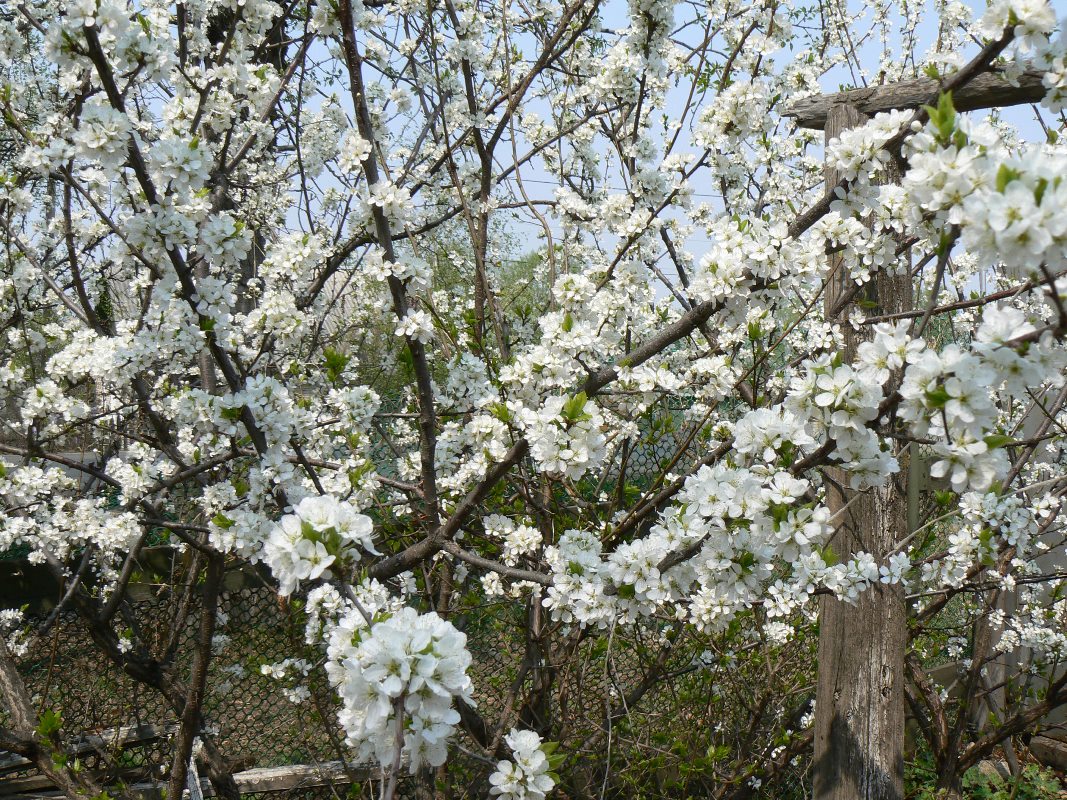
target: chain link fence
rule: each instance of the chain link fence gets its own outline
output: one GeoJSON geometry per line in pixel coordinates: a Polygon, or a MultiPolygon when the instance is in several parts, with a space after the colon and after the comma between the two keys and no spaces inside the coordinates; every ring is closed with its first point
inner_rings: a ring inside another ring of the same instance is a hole
{"type": "MultiPolygon", "coordinates": [[[[314,778],[315,785],[292,788],[283,781],[276,790],[261,793],[277,800],[378,796],[378,774],[368,766],[357,770],[357,782],[339,773],[337,762],[352,759],[336,720],[336,696],[317,666],[301,682],[308,692],[294,701],[287,694],[294,684],[262,673],[261,668],[288,655],[322,658],[303,644],[304,621],[297,605],[285,603],[268,587],[246,586],[224,594],[203,709],[204,727],[237,773],[298,765],[333,765],[333,779],[314,778]]],[[[92,641],[84,621],[71,611],[63,614],[20,658],[19,668],[38,713],[50,711],[60,716],[69,743],[101,734],[104,743],[81,751],[82,766],[99,777],[101,785],[134,786],[165,782],[170,766],[178,719],[162,696],[122,672],[92,641]]],[[[659,651],[653,630],[615,635],[607,648],[603,639],[581,643],[574,659],[544,660],[538,669],[553,671],[552,714],[559,730],[576,743],[601,730],[606,710],[635,688],[648,676],[659,651]]],[[[529,670],[519,676],[526,653],[526,604],[516,600],[504,600],[466,609],[454,622],[466,631],[473,660],[471,671],[478,711],[488,723],[504,732],[518,721],[523,693],[538,676],[529,670]]],[[[140,594],[159,593],[134,603],[124,632],[156,658],[176,646],[175,663],[183,670],[190,664],[200,615],[195,599],[181,621],[175,618],[180,599],[162,587],[136,587],[140,594]]],[[[487,776],[492,770],[473,743],[461,736],[450,757],[446,779],[454,797],[488,797],[487,776]]],[[[0,796],[48,794],[50,783],[33,767],[0,763],[0,796]]],[[[656,724],[636,727],[648,731],[672,726],[678,719],[660,709],[649,716],[656,724]]],[[[27,630],[40,629],[46,614],[27,617],[27,630]]],[[[401,797],[417,797],[415,780],[401,786],[401,797]]],[[[616,742],[617,758],[623,760],[627,745],[616,742]]]]}

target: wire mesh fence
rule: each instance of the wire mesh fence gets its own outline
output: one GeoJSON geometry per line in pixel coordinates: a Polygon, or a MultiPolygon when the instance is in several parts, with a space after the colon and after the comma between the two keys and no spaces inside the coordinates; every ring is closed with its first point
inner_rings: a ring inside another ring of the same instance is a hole
{"type": "MultiPolygon", "coordinates": [[[[238,769],[332,760],[335,756],[330,744],[329,722],[315,709],[314,703],[295,705],[284,696],[285,686],[260,672],[260,665],[274,661],[291,648],[297,622],[290,608],[280,605],[271,589],[244,589],[224,595],[220,605],[222,625],[216,635],[203,712],[208,729],[238,769]]],[[[61,717],[64,729],[74,735],[94,734],[133,725],[147,726],[153,734],[145,740],[91,754],[87,767],[107,778],[144,781],[162,778],[169,771],[176,717],[163,695],[125,674],[92,642],[85,625],[73,611],[61,615],[45,638],[36,642],[21,659],[20,672],[39,711],[52,710],[61,717]]],[[[143,644],[151,656],[161,657],[166,649],[175,647],[178,670],[188,668],[199,614],[196,601],[177,619],[179,604],[164,597],[131,603],[132,616],[125,619],[133,640],[143,644]]],[[[27,620],[31,630],[43,620],[38,617],[27,620]]]]}
{"type": "MultiPolygon", "coordinates": [[[[712,665],[693,657],[712,642],[694,639],[663,655],[667,624],[616,630],[608,636],[569,640],[561,636],[538,667],[551,677],[552,732],[575,756],[572,772],[583,771],[597,788],[610,771],[612,797],[621,797],[628,784],[639,787],[649,798],[677,796],[670,787],[692,762],[690,752],[703,756],[758,729],[745,708],[765,707],[769,718],[796,699],[725,656],[712,665]]],[[[237,774],[296,765],[313,767],[353,757],[336,722],[336,697],[319,670],[312,670],[308,695],[293,702],[286,695],[287,685],[261,673],[260,666],[301,651],[302,618],[267,588],[247,588],[227,594],[221,603],[224,617],[208,681],[204,726],[237,774]]],[[[54,710],[70,739],[139,725],[150,733],[89,752],[82,760],[107,785],[140,785],[167,779],[178,720],[160,695],[124,674],[92,644],[81,619],[65,614],[42,641],[22,658],[20,668],[38,710],[54,710]]],[[[454,621],[466,631],[473,660],[471,671],[478,713],[495,730],[505,732],[530,710],[522,707],[539,675],[523,668],[527,644],[525,603],[508,599],[469,609],[454,621]]],[[[450,797],[487,797],[490,767],[481,749],[463,735],[456,739],[445,774],[405,779],[399,796],[420,798],[435,781],[447,783],[450,797]]],[[[296,787],[286,782],[245,794],[283,800],[378,796],[379,776],[375,769],[358,769],[355,782],[333,768],[332,777],[296,787]]],[[[136,620],[150,649],[169,647],[174,603],[162,597],[136,604],[136,620]]],[[[25,768],[0,775],[0,794],[43,792],[49,785],[34,769],[25,768]]],[[[187,669],[197,613],[195,606],[182,629],[175,664],[187,669]]],[[[706,780],[715,778],[715,764],[700,763],[706,780]]]]}
{"type": "MultiPolygon", "coordinates": [[[[294,765],[320,765],[352,759],[336,717],[336,696],[320,669],[313,669],[303,683],[307,692],[291,696],[292,685],[263,673],[260,668],[295,653],[310,654],[303,642],[303,618],[296,604],[285,603],[268,587],[245,587],[223,595],[203,710],[204,728],[237,773],[294,765]]],[[[74,612],[67,612],[20,659],[19,668],[37,710],[58,713],[68,739],[105,734],[103,743],[81,753],[82,764],[105,785],[142,785],[165,780],[169,772],[178,720],[162,695],[125,674],[92,641],[85,624],[74,612]]],[[[553,713],[562,730],[579,739],[601,727],[606,707],[641,683],[656,657],[656,643],[646,632],[640,642],[618,634],[610,651],[591,642],[569,663],[545,661],[540,668],[553,671],[553,713]]],[[[525,655],[525,603],[507,599],[469,610],[455,623],[466,630],[473,661],[471,672],[478,712],[491,723],[516,723],[523,695],[514,689],[537,677],[519,675],[525,655]]],[[[133,604],[125,633],[157,657],[176,647],[175,663],[181,672],[189,668],[200,610],[194,601],[177,620],[179,601],[168,591],[133,604]]],[[[375,796],[378,776],[370,767],[359,769],[356,783],[345,775],[313,781],[322,785],[291,788],[283,783],[276,791],[248,793],[280,799],[375,796]]],[[[461,737],[450,759],[447,779],[457,796],[487,797],[489,767],[472,742],[461,737]]],[[[27,765],[0,772],[0,795],[41,793],[51,788],[39,771],[27,765]]],[[[399,796],[415,797],[416,783],[410,780],[399,796]]],[[[42,624],[43,615],[27,619],[29,629],[42,624]]]]}

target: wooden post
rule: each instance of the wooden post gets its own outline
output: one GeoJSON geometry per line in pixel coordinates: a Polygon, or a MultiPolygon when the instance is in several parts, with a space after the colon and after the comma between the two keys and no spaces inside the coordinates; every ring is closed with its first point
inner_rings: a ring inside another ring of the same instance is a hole
{"type": "MultiPolygon", "coordinates": [[[[903,664],[907,645],[906,609],[903,587],[877,584],[862,594],[855,605],[824,596],[821,602],[814,746],[814,797],[818,800],[900,800],[903,796],[903,755],[905,708],[903,664]]],[[[828,503],[838,522],[832,546],[844,559],[858,550],[884,556],[907,534],[907,466],[902,457],[901,471],[882,487],[857,492],[848,488],[849,475],[840,469],[826,469],[828,503]]],[[[900,275],[875,274],[866,299],[878,303],[875,315],[911,310],[913,293],[910,272],[900,275]]],[[[836,104],[828,110],[825,133],[827,143],[844,130],[864,124],[867,117],[850,104],[836,104]]],[[[852,283],[841,257],[831,259],[824,305],[828,316],[852,283]]],[[[853,362],[867,331],[854,331],[845,324],[845,362],[853,362]]],[[[841,175],[827,167],[826,178],[828,190],[838,184],[841,175]]],[[[839,321],[847,318],[850,309],[839,310],[839,321]]]]}
{"type": "MultiPolygon", "coordinates": [[[[903,797],[903,755],[904,722],[903,663],[907,645],[906,610],[902,588],[877,585],[863,594],[855,607],[824,597],[821,608],[815,737],[814,796],[818,800],[898,800],[903,797]]],[[[828,469],[828,503],[833,512],[849,506],[835,536],[835,547],[842,555],[862,549],[882,556],[911,528],[908,519],[909,482],[914,506],[925,476],[909,471],[907,460],[898,453],[902,471],[884,488],[868,490],[858,497],[846,487],[841,471],[828,469]]],[[[794,119],[799,127],[825,130],[826,143],[846,129],[865,123],[869,114],[936,103],[941,84],[931,79],[915,79],[806,98],[793,103],[783,114],[794,119]]],[[[1039,102],[1046,93],[1041,70],[1028,70],[1013,86],[997,71],[981,73],[952,93],[956,111],[978,110],[1039,102]]],[[[911,310],[913,289],[910,277],[877,276],[869,299],[879,304],[881,314],[911,310]]],[[[841,262],[834,257],[826,294],[827,318],[849,283],[846,276],[835,274],[841,262]]],[[[846,329],[845,357],[852,361],[861,340],[858,333],[846,329]]],[[[841,176],[827,169],[827,187],[836,186],[841,176]]]]}

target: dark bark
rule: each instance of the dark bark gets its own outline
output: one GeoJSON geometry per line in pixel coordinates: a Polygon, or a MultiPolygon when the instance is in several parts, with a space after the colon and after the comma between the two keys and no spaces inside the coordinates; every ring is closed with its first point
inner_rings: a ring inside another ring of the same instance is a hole
{"type": "Polygon", "coordinates": [[[186,783],[189,763],[195,741],[200,732],[202,716],[201,712],[206,693],[207,671],[211,659],[212,645],[218,613],[219,592],[224,574],[224,565],[222,556],[217,555],[209,558],[202,599],[201,618],[187,693],[181,715],[179,732],[175,744],[168,787],[168,797],[180,797],[186,783]]]}

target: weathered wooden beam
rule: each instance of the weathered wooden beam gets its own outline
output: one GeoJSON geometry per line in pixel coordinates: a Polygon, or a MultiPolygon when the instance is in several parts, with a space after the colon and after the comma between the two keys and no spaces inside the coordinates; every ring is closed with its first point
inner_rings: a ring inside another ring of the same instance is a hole
{"type": "MultiPolygon", "coordinates": [[[[68,755],[75,757],[126,749],[154,742],[163,737],[173,734],[177,727],[174,723],[160,726],[143,724],[122,726],[95,734],[85,735],[70,742],[68,755]]],[[[34,766],[32,761],[21,756],[0,750],[0,776],[34,766]]],[[[4,794],[4,783],[0,781],[0,794],[4,794]]]]}
{"type": "MultiPolygon", "coordinates": [[[[242,794],[300,790],[319,787],[349,785],[352,776],[361,781],[380,777],[381,769],[374,764],[350,762],[347,766],[338,760],[316,764],[303,764],[251,769],[234,774],[234,779],[242,794]]],[[[11,779],[0,781],[0,794],[7,800],[26,800],[30,798],[61,797],[47,776],[32,776],[27,778],[11,779]]],[[[158,781],[131,784],[127,789],[127,794],[146,800],[161,800],[165,794],[166,784],[158,781]]],[[[213,788],[207,779],[200,779],[200,787],[204,797],[214,797],[213,788]]],[[[187,790],[183,797],[190,797],[187,790]]]]}
{"type": "MultiPolygon", "coordinates": [[[[813,734],[812,797],[816,800],[898,800],[904,796],[904,756],[905,722],[904,663],[907,646],[907,608],[903,587],[879,584],[863,592],[854,604],[828,596],[820,598],[817,684],[813,734]]],[[[900,476],[861,492],[850,488],[850,474],[837,468],[827,469],[826,504],[836,522],[832,542],[843,558],[857,551],[883,553],[892,552],[908,533],[905,488],[900,476]]],[[[879,271],[862,290],[880,313],[905,312],[913,307],[913,288],[910,269],[898,276],[879,271]]],[[[840,253],[829,258],[824,300],[827,321],[842,323],[849,315],[853,290],[859,288],[849,274],[849,264],[840,253]]],[[[824,136],[826,143],[850,129],[864,125],[868,117],[850,104],[830,105],[824,136]]],[[[871,333],[842,324],[842,353],[847,363],[855,360],[871,333]]],[[[827,191],[839,185],[844,175],[829,162],[825,170],[827,191]]],[[[899,173],[891,163],[886,171],[886,180],[899,181],[899,173]]],[[[898,454],[906,470],[907,462],[898,445],[898,454]]],[[[882,436],[887,433],[883,424],[877,430],[882,436]]]]}
{"type": "Polygon", "coordinates": [[[1046,736],[1034,736],[1029,743],[1029,750],[1036,759],[1045,765],[1061,771],[1067,770],[1067,742],[1046,736]]]}
{"type": "MultiPolygon", "coordinates": [[[[7,800],[23,800],[30,797],[64,797],[63,793],[56,788],[54,783],[45,773],[23,777],[7,777],[0,781],[0,796],[7,800]]],[[[126,780],[134,779],[143,772],[143,768],[137,767],[117,770],[109,773],[111,777],[126,780]]]]}
{"type": "Polygon", "coordinates": [[[242,793],[293,790],[337,784],[349,784],[349,773],[361,780],[380,777],[381,771],[379,767],[365,763],[349,763],[347,767],[338,760],[319,764],[292,765],[279,767],[255,768],[239,773],[234,776],[242,793]]]}
{"type": "MultiPolygon", "coordinates": [[[[883,85],[854,89],[838,93],[817,95],[796,101],[783,112],[784,116],[794,118],[800,127],[823,130],[831,107],[850,105],[866,116],[897,109],[913,109],[929,103],[938,95],[939,83],[931,79],[914,79],[883,85]]],[[[1018,86],[1011,85],[1000,73],[985,72],[952,93],[956,110],[967,111],[1039,102],[1046,94],[1041,71],[1031,70],[1022,74],[1018,86]]]]}

